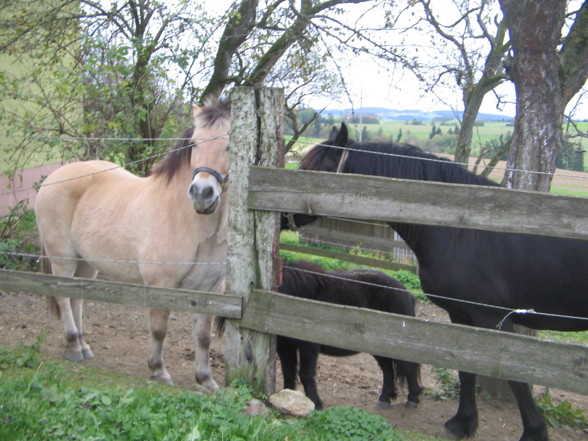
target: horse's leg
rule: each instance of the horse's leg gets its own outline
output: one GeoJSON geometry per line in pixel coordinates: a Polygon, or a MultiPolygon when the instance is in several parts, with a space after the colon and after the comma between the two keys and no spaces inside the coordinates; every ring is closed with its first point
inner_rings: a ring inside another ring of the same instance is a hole
{"type": "Polygon", "coordinates": [[[548,441],[549,437],[545,420],[540,411],[535,404],[530,387],[527,383],[509,381],[509,384],[518,404],[522,420],[524,431],[520,441],[548,441]]]}
{"type": "Polygon", "coordinates": [[[63,326],[66,343],[64,354],[65,359],[75,362],[80,362],[84,360],[83,350],[80,342],[79,331],[74,318],[74,314],[72,306],[71,299],[66,297],[54,297],[63,326]]]}
{"type": "Polygon", "coordinates": [[[211,329],[214,316],[201,314],[192,314],[192,322],[193,336],[195,343],[195,368],[196,372],[195,377],[197,382],[211,391],[219,389],[218,385],[213,379],[210,366],[210,355],[211,333],[211,329]]]}
{"type": "Polygon", "coordinates": [[[397,372],[397,377],[404,379],[407,383],[409,392],[406,404],[406,408],[416,408],[420,401],[419,397],[424,388],[420,384],[419,378],[420,376],[420,366],[418,363],[400,360],[396,360],[397,372]]]}
{"type": "Polygon", "coordinates": [[[307,342],[302,342],[299,346],[300,358],[299,376],[306,395],[315,404],[315,408],[319,410],[323,408],[323,404],[318,394],[316,383],[316,370],[320,348],[319,344],[307,342]]]}
{"type": "MultiPolygon", "coordinates": [[[[80,316],[81,318],[81,303],[78,301],[72,304],[72,299],[65,297],[54,297],[54,301],[57,308],[57,313],[62,322],[66,344],[64,355],[65,359],[76,362],[80,362],[84,360],[83,348],[80,340],[82,331],[80,327],[81,323],[80,316]]],[[[64,259],[55,259],[51,260],[51,273],[58,276],[65,277],[72,277],[76,274],[79,261],[73,259],[76,255],[71,255],[72,260],[64,259]]],[[[47,255],[64,255],[71,254],[70,250],[59,250],[59,252],[52,252],[51,248],[46,246],[47,255]]]]}
{"type": "Polygon", "coordinates": [[[395,387],[395,377],[393,361],[392,359],[386,357],[374,356],[383,374],[382,388],[377,407],[383,409],[389,408],[391,405],[391,401],[396,399],[397,395],[395,387]]]}
{"type": "Polygon", "coordinates": [[[459,406],[456,415],[445,423],[445,427],[446,431],[440,436],[450,439],[460,439],[473,436],[475,434],[478,424],[478,416],[476,398],[476,374],[459,371],[460,387],[460,393],[459,406]]]}
{"type": "Polygon", "coordinates": [[[148,361],[148,366],[152,373],[151,379],[167,383],[173,385],[172,379],[164,365],[163,356],[163,343],[167,333],[168,319],[170,311],[168,310],[156,309],[149,309],[150,341],[148,361]]]}
{"type": "Polygon", "coordinates": [[[298,355],[297,347],[295,340],[281,336],[277,336],[277,346],[276,350],[280,360],[283,377],[284,389],[296,390],[296,378],[298,359],[297,355],[298,355]]]}
{"type": "MultiPolygon", "coordinates": [[[[82,355],[84,359],[90,359],[94,357],[93,353],[89,345],[84,339],[83,324],[83,299],[71,298],[70,302],[73,315],[73,319],[78,331],[78,335],[79,343],[81,347],[82,355]]],[[[75,272],[75,276],[83,278],[94,279],[97,275],[97,271],[85,262],[79,262],[75,272]]]]}

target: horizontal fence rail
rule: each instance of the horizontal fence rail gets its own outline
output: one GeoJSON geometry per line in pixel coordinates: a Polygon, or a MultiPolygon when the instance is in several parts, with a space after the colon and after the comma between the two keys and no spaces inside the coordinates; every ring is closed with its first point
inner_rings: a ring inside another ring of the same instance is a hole
{"type": "Polygon", "coordinates": [[[242,311],[242,298],[235,295],[176,289],[162,288],[116,282],[88,279],[62,277],[44,274],[7,270],[0,270],[0,289],[8,291],[30,293],[47,296],[60,296],[85,299],[103,302],[172,310],[215,315],[231,318],[240,318],[242,311]]]}
{"type": "Polygon", "coordinates": [[[327,250],[315,247],[281,243],[280,246],[280,250],[282,250],[318,256],[329,258],[342,260],[353,263],[378,268],[392,270],[392,271],[405,270],[415,273],[418,271],[416,266],[361,256],[331,250],[327,250]]]}
{"type": "MultiPolygon", "coordinates": [[[[313,224],[299,228],[306,238],[307,235],[325,237],[327,237],[332,240],[336,240],[344,242],[348,242],[361,243],[362,247],[369,248],[374,246],[378,252],[385,244],[389,248],[400,248],[410,250],[410,247],[404,242],[387,237],[371,235],[363,232],[339,230],[335,227],[329,228],[322,226],[317,226],[315,222],[313,224]]],[[[382,229],[390,229],[387,224],[373,224],[382,229]]],[[[356,221],[361,228],[365,223],[356,221]]],[[[348,224],[353,223],[350,220],[348,224]]]]}
{"type": "Polygon", "coordinates": [[[356,219],[365,219],[486,230],[500,232],[562,237],[588,240],[588,198],[573,197],[511,190],[499,187],[471,186],[357,175],[252,167],[248,205],[250,209],[302,213],[321,216],[333,216],[356,219]]]}
{"type": "Polygon", "coordinates": [[[244,311],[241,326],[261,332],[281,335],[357,351],[486,375],[497,378],[528,382],[585,394],[588,393],[588,347],[547,341],[516,334],[460,325],[431,322],[411,317],[314,301],[261,290],[254,290],[244,311]]]}

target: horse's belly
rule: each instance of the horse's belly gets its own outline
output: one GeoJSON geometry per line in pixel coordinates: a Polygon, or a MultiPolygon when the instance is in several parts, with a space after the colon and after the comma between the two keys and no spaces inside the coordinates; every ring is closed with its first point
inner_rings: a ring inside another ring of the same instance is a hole
{"type": "Polygon", "coordinates": [[[213,292],[219,292],[226,273],[225,268],[226,266],[224,262],[218,263],[211,262],[200,265],[196,264],[193,270],[188,273],[180,282],[179,288],[202,291],[213,292]]]}

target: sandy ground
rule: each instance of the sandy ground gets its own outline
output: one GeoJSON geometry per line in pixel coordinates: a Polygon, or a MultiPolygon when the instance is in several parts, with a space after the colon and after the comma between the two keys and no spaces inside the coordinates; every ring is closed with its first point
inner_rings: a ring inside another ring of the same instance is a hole
{"type": "MultiPolygon", "coordinates": [[[[320,357],[317,380],[320,394],[327,407],[339,405],[350,405],[376,412],[387,418],[394,427],[422,434],[435,435],[442,427],[444,422],[454,414],[457,408],[457,401],[438,401],[433,398],[431,391],[438,387],[429,366],[422,366],[422,382],[428,390],[421,398],[421,403],[416,410],[405,409],[406,391],[401,391],[399,399],[391,409],[381,410],[375,409],[381,383],[381,375],[375,360],[368,354],[359,354],[348,358],[320,357]]],[[[85,326],[87,338],[93,349],[96,358],[84,362],[99,366],[108,371],[149,378],[149,371],[146,364],[148,336],[146,310],[137,307],[87,302],[85,310],[85,326]]],[[[10,295],[0,292],[0,344],[13,346],[23,343],[32,343],[40,333],[47,336],[42,346],[42,352],[56,359],[62,358],[64,341],[61,323],[48,315],[44,298],[27,294],[10,295]]],[[[188,388],[193,387],[194,370],[193,366],[194,350],[187,313],[172,313],[165,348],[166,364],[177,386],[188,388]]],[[[476,439],[487,441],[500,441],[518,440],[522,432],[519,415],[515,405],[511,403],[479,399],[480,425],[476,439]]],[[[223,350],[222,339],[214,338],[211,364],[218,384],[223,384],[223,350]]],[[[551,394],[555,400],[567,401],[588,414],[588,396],[553,390],[551,394]]],[[[564,428],[550,431],[552,441],[587,441],[588,434],[564,428]]],[[[432,305],[419,306],[417,316],[439,321],[447,321],[445,313],[432,305]]],[[[281,388],[281,374],[278,369],[277,376],[278,380],[277,389],[281,388]]],[[[543,388],[535,387],[537,393],[543,388]]]]}

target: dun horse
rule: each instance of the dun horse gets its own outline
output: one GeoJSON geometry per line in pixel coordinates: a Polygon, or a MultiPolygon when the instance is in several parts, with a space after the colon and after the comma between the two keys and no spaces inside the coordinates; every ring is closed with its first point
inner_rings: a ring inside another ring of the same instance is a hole
{"type": "MultiPolygon", "coordinates": [[[[309,262],[299,261],[284,266],[282,274],[284,279],[278,291],[285,294],[343,305],[374,309],[382,311],[414,316],[414,298],[400,282],[378,271],[326,271],[320,266],[309,262]]],[[[277,336],[277,351],[281,363],[284,381],[284,388],[295,389],[297,365],[299,360],[299,376],[307,396],[314,402],[317,409],[322,409],[323,404],[318,394],[315,378],[319,352],[331,356],[347,356],[356,354],[356,352],[281,336],[277,336]]],[[[419,383],[420,366],[415,363],[378,356],[374,356],[383,373],[383,382],[378,404],[381,408],[389,407],[392,399],[396,399],[397,395],[395,385],[397,378],[401,381],[407,380],[409,392],[406,406],[414,408],[418,405],[422,388],[419,383]]]]}
{"type": "MultiPolygon", "coordinates": [[[[502,330],[513,331],[515,323],[533,328],[566,331],[586,330],[588,326],[588,272],[582,270],[588,266],[588,244],[584,241],[556,238],[399,223],[389,223],[415,252],[419,265],[419,273],[424,291],[435,296],[430,299],[446,310],[454,323],[490,328],[496,328],[499,323],[502,330]],[[516,313],[520,309],[536,311],[532,313],[516,313]]],[[[334,128],[328,140],[310,150],[301,164],[300,169],[372,175],[388,177],[462,184],[493,186],[497,184],[468,171],[459,165],[424,152],[413,146],[385,143],[355,143],[348,140],[347,127],[343,124],[339,130],[334,128]]],[[[479,423],[475,391],[476,375],[460,371],[460,399],[457,413],[444,424],[450,436],[461,438],[473,436],[479,423]]],[[[520,441],[548,441],[548,433],[545,420],[534,402],[529,385],[511,380],[509,384],[518,403],[524,430],[520,441]]],[[[313,221],[313,216],[297,215],[293,218],[298,225],[313,221]]],[[[283,217],[282,226],[288,224],[283,217]]]]}
{"type": "MultiPolygon", "coordinates": [[[[77,162],[63,166],[47,177],[39,192],[35,208],[41,241],[50,261],[53,274],[60,276],[94,278],[98,274],[112,280],[151,286],[221,292],[224,283],[227,246],[227,184],[229,168],[228,137],[230,122],[230,107],[227,101],[211,99],[202,107],[194,108],[194,126],[185,133],[185,139],[145,178],[137,177],[113,163],[102,161],[77,162]]],[[[56,297],[55,302],[63,323],[66,341],[65,358],[77,362],[94,356],[83,335],[82,300],[56,297]]],[[[172,379],[163,362],[163,343],[166,335],[169,310],[151,309],[149,313],[150,339],[148,363],[153,379],[172,384],[172,379]]],[[[210,373],[209,351],[212,316],[193,314],[193,334],[196,347],[196,381],[211,390],[219,388],[210,373]]]]}

